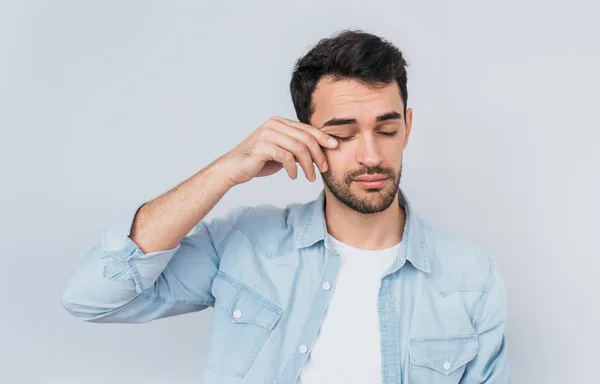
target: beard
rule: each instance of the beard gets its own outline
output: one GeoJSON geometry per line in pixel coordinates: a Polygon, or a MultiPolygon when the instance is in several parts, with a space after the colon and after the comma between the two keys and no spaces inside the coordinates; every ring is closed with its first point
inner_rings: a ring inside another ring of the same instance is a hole
{"type": "Polygon", "coordinates": [[[373,214],[386,210],[393,202],[398,192],[402,171],[402,164],[397,173],[394,169],[381,167],[365,168],[349,172],[339,181],[335,174],[330,171],[321,174],[325,183],[334,196],[341,202],[348,207],[353,210],[363,214],[373,214]],[[380,174],[389,178],[388,182],[381,188],[366,189],[362,189],[356,192],[352,191],[353,180],[362,175],[370,175],[372,174],[380,174]]]}

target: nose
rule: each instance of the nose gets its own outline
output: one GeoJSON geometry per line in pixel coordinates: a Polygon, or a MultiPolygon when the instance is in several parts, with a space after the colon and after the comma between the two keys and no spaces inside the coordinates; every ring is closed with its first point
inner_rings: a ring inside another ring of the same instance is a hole
{"type": "Polygon", "coordinates": [[[376,141],[372,135],[365,135],[359,139],[359,147],[357,151],[357,162],[366,167],[374,167],[379,165],[383,160],[380,150],[377,145],[376,141]]]}

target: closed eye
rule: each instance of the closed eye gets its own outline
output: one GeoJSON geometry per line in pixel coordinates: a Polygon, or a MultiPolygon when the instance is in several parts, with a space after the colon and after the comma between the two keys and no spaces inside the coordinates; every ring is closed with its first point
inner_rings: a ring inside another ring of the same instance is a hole
{"type": "Polygon", "coordinates": [[[353,136],[347,137],[343,137],[332,135],[330,133],[329,137],[330,136],[337,140],[342,141],[347,141],[353,138],[351,137],[353,136]]]}
{"type": "MultiPolygon", "coordinates": [[[[337,140],[342,141],[348,141],[350,140],[355,136],[343,137],[338,136],[330,134],[329,135],[337,140]]],[[[396,135],[398,131],[394,131],[392,132],[379,132],[380,134],[385,136],[392,137],[396,135]]]]}

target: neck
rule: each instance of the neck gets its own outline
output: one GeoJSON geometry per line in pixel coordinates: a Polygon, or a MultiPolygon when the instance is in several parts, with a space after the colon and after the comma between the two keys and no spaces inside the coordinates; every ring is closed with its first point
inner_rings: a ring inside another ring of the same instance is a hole
{"type": "Polygon", "coordinates": [[[398,196],[397,194],[393,202],[386,210],[373,214],[363,214],[348,207],[337,199],[326,189],[325,219],[328,233],[339,241],[356,248],[367,250],[378,250],[391,247],[399,243],[402,239],[406,218],[405,211],[398,204],[398,196]]]}

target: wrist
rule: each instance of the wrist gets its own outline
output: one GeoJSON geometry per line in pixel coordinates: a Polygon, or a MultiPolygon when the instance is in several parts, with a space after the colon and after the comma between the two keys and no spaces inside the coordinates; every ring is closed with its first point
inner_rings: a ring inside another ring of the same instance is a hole
{"type": "Polygon", "coordinates": [[[206,169],[210,176],[210,178],[216,186],[224,191],[226,191],[232,188],[238,184],[233,180],[232,176],[233,172],[232,171],[233,167],[226,158],[222,157],[211,164],[206,169]]]}

